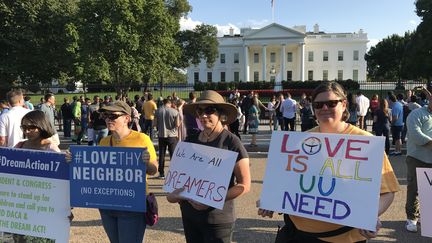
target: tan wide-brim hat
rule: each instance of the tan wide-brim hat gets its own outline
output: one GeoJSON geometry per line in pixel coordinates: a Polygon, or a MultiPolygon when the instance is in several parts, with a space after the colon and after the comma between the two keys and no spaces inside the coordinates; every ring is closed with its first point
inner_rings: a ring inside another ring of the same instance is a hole
{"type": "Polygon", "coordinates": [[[196,110],[200,106],[206,105],[207,106],[211,105],[216,107],[223,112],[227,119],[226,121],[222,121],[223,124],[230,124],[236,120],[237,116],[237,108],[232,104],[226,102],[220,94],[215,91],[211,90],[207,90],[202,92],[200,97],[198,98],[196,102],[184,105],[183,111],[195,117],[197,116],[196,110]]]}

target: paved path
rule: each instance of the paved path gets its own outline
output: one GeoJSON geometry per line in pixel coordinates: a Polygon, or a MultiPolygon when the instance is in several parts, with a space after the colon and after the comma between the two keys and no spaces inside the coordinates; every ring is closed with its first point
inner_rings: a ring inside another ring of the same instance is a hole
{"type": "MultiPolygon", "coordinates": [[[[256,148],[247,147],[250,152],[251,160],[252,188],[250,193],[236,200],[236,207],[238,219],[235,226],[233,237],[233,242],[273,242],[277,228],[282,222],[282,217],[278,216],[272,219],[265,219],[258,217],[256,213],[255,202],[259,197],[262,186],[262,182],[266,164],[267,150],[270,139],[270,131],[258,134],[258,142],[259,146],[256,148]]],[[[383,225],[378,237],[368,242],[414,242],[418,243],[427,242],[432,242],[432,240],[421,236],[420,233],[409,233],[404,230],[405,216],[404,209],[406,190],[405,162],[405,156],[391,157],[391,162],[401,186],[401,191],[397,193],[394,201],[390,208],[381,218],[383,225]]],[[[155,227],[148,227],[145,234],[145,242],[185,242],[183,234],[179,206],[176,204],[171,204],[166,201],[165,194],[162,190],[163,181],[152,177],[149,181],[151,191],[157,195],[161,219],[155,227]]],[[[75,218],[72,223],[71,232],[71,242],[108,242],[102,228],[99,215],[96,209],[74,209],[75,218]]],[[[244,135],[243,140],[244,144],[250,143],[250,135],[244,135]]],[[[263,127],[262,130],[269,128],[263,127]]]]}

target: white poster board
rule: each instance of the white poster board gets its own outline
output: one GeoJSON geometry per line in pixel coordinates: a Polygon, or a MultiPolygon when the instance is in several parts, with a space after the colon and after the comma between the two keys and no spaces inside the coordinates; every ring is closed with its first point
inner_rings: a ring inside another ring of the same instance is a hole
{"type": "Polygon", "coordinates": [[[421,235],[427,237],[432,237],[432,210],[431,206],[432,202],[432,168],[416,168],[417,176],[418,194],[420,202],[421,227],[421,235]]]}
{"type": "Polygon", "coordinates": [[[384,153],[384,137],[343,135],[316,133],[284,132],[279,131],[272,134],[267,164],[260,201],[261,208],[297,216],[375,231],[378,212],[382,165],[384,153]]]}
{"type": "Polygon", "coordinates": [[[65,161],[65,155],[59,153],[22,149],[0,148],[0,231],[50,239],[60,242],[68,242],[70,223],[68,217],[70,214],[69,191],[69,166],[65,161]]]}
{"type": "Polygon", "coordinates": [[[228,189],[229,183],[238,154],[237,152],[210,147],[192,143],[183,142],[179,142],[175,148],[175,152],[171,160],[169,170],[166,176],[163,188],[167,193],[183,187],[186,189],[180,195],[184,197],[218,209],[222,209],[224,204],[228,189]]]}

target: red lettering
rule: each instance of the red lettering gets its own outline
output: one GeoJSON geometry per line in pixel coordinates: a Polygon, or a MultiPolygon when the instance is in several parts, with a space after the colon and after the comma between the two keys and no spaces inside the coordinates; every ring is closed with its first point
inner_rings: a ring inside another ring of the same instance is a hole
{"type": "Polygon", "coordinates": [[[224,191],[226,195],[226,188],[223,186],[219,186],[217,189],[217,194],[221,197],[217,199],[215,198],[213,198],[213,201],[218,202],[219,202],[223,199],[223,195],[221,194],[224,194],[224,191]],[[218,190],[222,189],[223,191],[221,192],[218,190]]]}
{"type": "Polygon", "coordinates": [[[203,187],[204,184],[210,182],[206,180],[203,180],[201,184],[200,184],[198,189],[196,193],[196,195],[200,197],[204,197],[204,195],[201,195],[200,192],[202,191],[203,187]]]}
{"type": "Polygon", "coordinates": [[[205,198],[211,198],[212,193],[212,189],[214,189],[215,185],[214,181],[213,183],[212,181],[209,186],[205,195],[205,198]],[[208,195],[209,191],[210,193],[208,197],[208,195]]]}
{"type": "Polygon", "coordinates": [[[181,183],[181,178],[183,175],[187,175],[184,173],[180,173],[177,178],[177,180],[174,186],[174,190],[175,189],[181,188],[176,186],[180,183],[181,183]]]}
{"type": "Polygon", "coordinates": [[[325,138],[325,142],[327,150],[329,157],[334,157],[339,150],[343,143],[344,143],[345,139],[340,139],[338,143],[334,149],[335,150],[331,151],[331,146],[327,137],[325,138]]]}
{"type": "Polygon", "coordinates": [[[369,141],[367,140],[350,140],[352,139],[348,140],[347,145],[346,153],[345,158],[349,159],[362,160],[368,160],[368,158],[366,157],[360,157],[354,156],[350,154],[350,151],[361,151],[361,147],[352,147],[352,143],[358,143],[369,144],[369,141]]]}
{"type": "Polygon", "coordinates": [[[284,134],[282,143],[281,148],[281,153],[288,153],[299,154],[299,152],[300,150],[287,151],[287,145],[289,136],[288,134],[284,134]]]}

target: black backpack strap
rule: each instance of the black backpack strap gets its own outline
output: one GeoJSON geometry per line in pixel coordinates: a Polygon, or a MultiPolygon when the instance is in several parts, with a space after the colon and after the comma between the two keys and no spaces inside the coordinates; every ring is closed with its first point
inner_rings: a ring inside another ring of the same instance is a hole
{"type": "Polygon", "coordinates": [[[284,215],[284,221],[286,225],[290,227],[294,227],[296,230],[296,234],[298,234],[302,236],[317,238],[324,238],[337,236],[345,233],[353,229],[353,227],[348,226],[344,226],[339,228],[335,230],[323,232],[315,233],[308,232],[302,231],[296,228],[289,215],[285,214],[284,215]]]}

